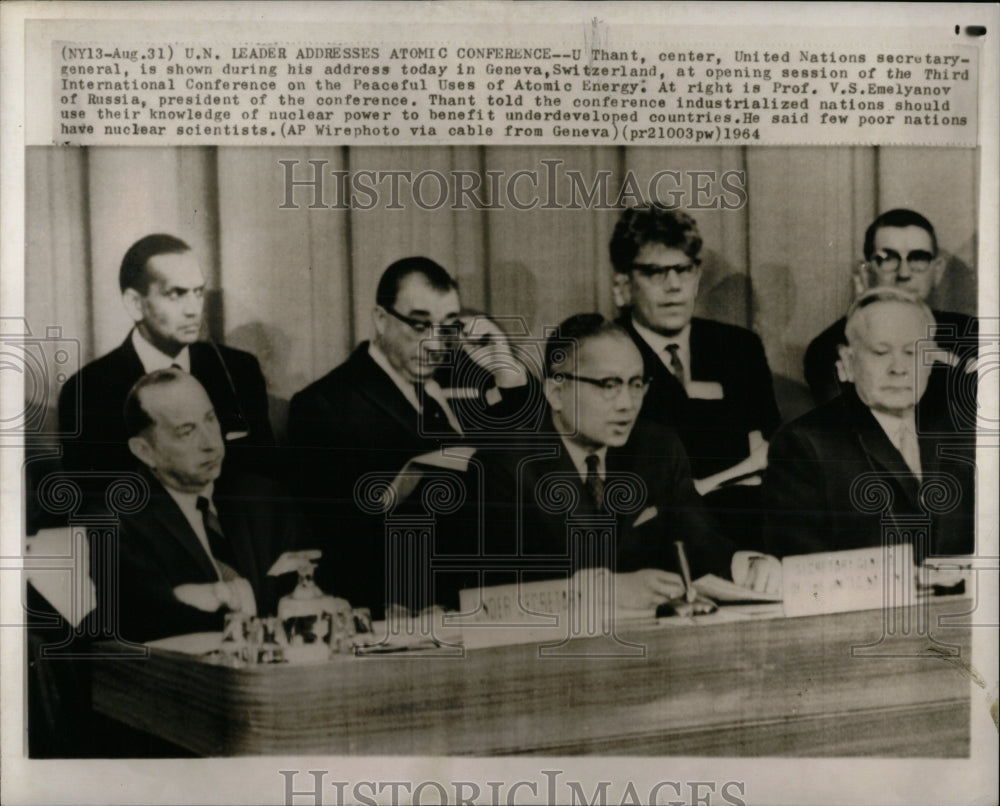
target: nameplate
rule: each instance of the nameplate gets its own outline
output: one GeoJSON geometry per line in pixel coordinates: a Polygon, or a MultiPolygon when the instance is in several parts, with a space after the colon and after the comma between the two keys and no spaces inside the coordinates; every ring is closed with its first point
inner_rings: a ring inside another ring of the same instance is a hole
{"type": "Polygon", "coordinates": [[[874,609],[913,603],[915,577],[911,544],[901,544],[875,548],[785,557],[782,562],[783,599],[785,616],[791,617],[874,609]]]}
{"type": "Polygon", "coordinates": [[[584,595],[581,587],[565,577],[547,580],[467,589],[460,592],[461,615],[456,618],[461,627],[463,643],[468,649],[502,645],[561,641],[570,637],[571,601],[578,609],[584,595]]]}

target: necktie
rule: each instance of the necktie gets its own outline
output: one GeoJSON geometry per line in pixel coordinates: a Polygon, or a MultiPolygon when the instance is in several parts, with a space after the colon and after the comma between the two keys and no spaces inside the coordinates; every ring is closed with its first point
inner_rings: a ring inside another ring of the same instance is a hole
{"type": "Polygon", "coordinates": [[[603,496],[605,481],[601,477],[599,473],[600,457],[596,454],[587,454],[585,460],[587,471],[585,485],[592,498],[594,503],[599,511],[603,509],[603,496]]]}
{"type": "Polygon", "coordinates": [[[670,355],[669,369],[682,385],[685,383],[684,365],[679,356],[679,344],[667,344],[666,349],[670,355]]]}
{"type": "Polygon", "coordinates": [[[217,516],[211,509],[209,499],[203,496],[199,496],[196,503],[198,509],[202,514],[203,523],[208,540],[211,553],[219,568],[223,581],[228,581],[238,578],[239,574],[234,570],[236,562],[231,544],[224,536],[221,525],[217,516]]]}
{"type": "Polygon", "coordinates": [[[423,383],[417,382],[414,386],[418,400],[421,404],[422,420],[422,426],[424,431],[435,434],[450,433],[457,433],[452,426],[446,413],[440,404],[426,390],[423,383]]]}
{"type": "Polygon", "coordinates": [[[906,464],[918,481],[922,479],[922,471],[920,459],[919,445],[916,437],[912,430],[905,424],[901,424],[897,432],[897,442],[898,448],[906,464]]]}

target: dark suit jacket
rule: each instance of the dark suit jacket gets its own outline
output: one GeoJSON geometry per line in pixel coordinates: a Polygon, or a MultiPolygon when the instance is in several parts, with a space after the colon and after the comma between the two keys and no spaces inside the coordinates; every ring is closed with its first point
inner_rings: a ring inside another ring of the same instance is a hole
{"type": "Polygon", "coordinates": [[[620,322],[632,337],[643,356],[645,371],[653,379],[644,401],[640,416],[676,430],[686,449],[695,478],[703,478],[725,469],[748,456],[749,450],[747,434],[759,429],[767,440],[780,423],[780,415],[774,394],[771,374],[760,338],[749,330],[701,318],[692,318],[690,332],[691,380],[715,382],[722,386],[723,399],[709,400],[690,398],[684,388],[632,326],[630,313],[626,311],[620,322]]]}
{"type": "MultiPolygon", "coordinates": [[[[69,379],[61,391],[59,406],[60,432],[71,433],[79,428],[78,436],[63,438],[63,466],[66,471],[112,471],[132,468],[134,459],[128,449],[123,418],[124,402],[132,386],[144,373],[144,368],[132,344],[131,333],[119,347],[102,357],[91,362],[69,379]]],[[[275,444],[268,414],[266,385],[256,358],[248,353],[219,345],[218,349],[225,361],[225,368],[212,346],[202,341],[189,346],[191,373],[205,388],[215,408],[223,434],[241,429],[241,414],[249,428],[250,436],[227,443],[227,467],[239,467],[257,472],[270,472],[270,448],[275,444]],[[226,367],[233,382],[226,375],[226,367]]]]}
{"type": "MultiPolygon", "coordinates": [[[[394,477],[411,458],[448,445],[475,443],[503,433],[512,421],[526,431],[536,429],[541,416],[541,397],[536,380],[521,389],[504,390],[501,403],[489,407],[480,399],[450,400],[450,406],[467,432],[464,439],[446,427],[425,422],[388,375],[370,358],[366,341],[355,350],[347,361],[291,398],[289,413],[289,440],[295,451],[299,495],[312,523],[314,534],[324,542],[325,560],[317,576],[326,588],[356,605],[370,607],[377,616],[385,602],[384,515],[366,514],[355,502],[355,484],[368,473],[379,473],[394,477]]],[[[476,367],[465,367],[455,374],[466,380],[478,377],[476,367]]],[[[473,384],[474,388],[486,389],[485,378],[473,384]]]]}
{"type": "MultiPolygon", "coordinates": [[[[631,474],[645,482],[631,514],[616,514],[616,570],[626,572],[646,568],[658,568],[679,572],[675,541],[683,539],[694,576],[712,572],[728,578],[734,546],[715,532],[712,521],[693,486],[689,465],[681,442],[673,431],[651,422],[639,420],[624,447],[609,447],[606,456],[606,484],[622,474],[631,474]]],[[[481,521],[485,537],[486,569],[490,554],[539,558],[539,554],[567,557],[567,518],[572,514],[593,515],[592,501],[572,461],[559,437],[552,433],[538,435],[533,443],[507,449],[483,449],[475,457],[482,467],[482,498],[486,502],[481,521]],[[539,500],[552,473],[562,476],[575,488],[580,504],[576,510],[551,512],[539,500]],[[523,541],[519,552],[518,533],[523,541]]],[[[541,572],[535,578],[554,575],[541,572]]],[[[465,530],[470,537],[478,532],[465,530]]]]}
{"type": "MultiPolygon", "coordinates": [[[[968,430],[969,424],[974,429],[975,416],[955,417],[949,406],[949,401],[965,397],[974,411],[975,387],[962,378],[965,360],[974,357],[978,351],[978,319],[961,313],[942,311],[933,311],[938,326],[936,335],[939,346],[956,354],[964,364],[953,369],[943,364],[936,364],[931,374],[927,390],[921,402],[922,419],[946,425],[952,430],[968,430]],[[959,388],[972,390],[972,398],[957,393],[959,388]]],[[[809,345],[804,356],[804,375],[817,405],[831,400],[841,392],[835,365],[839,357],[838,346],[846,343],[845,328],[847,319],[842,317],[817,336],[809,345]]]]}
{"type": "Polygon", "coordinates": [[[961,554],[973,551],[974,519],[974,457],[970,448],[936,434],[919,436],[921,464],[925,487],[924,491],[868,408],[850,391],[782,428],[771,441],[765,487],[765,549],[778,556],[880,546],[884,527],[898,522],[892,519],[922,514],[921,492],[936,497],[926,486],[936,473],[952,474],[959,490],[958,500],[952,512],[933,516],[930,534],[933,554],[961,554]],[[893,492],[889,514],[863,512],[851,494],[851,486],[860,475],[873,472],[880,473],[893,492]]]}
{"type": "MultiPolygon", "coordinates": [[[[137,513],[121,516],[118,529],[119,563],[117,594],[108,590],[108,581],[91,566],[99,602],[117,604],[121,637],[134,641],[146,641],[171,635],[223,629],[224,611],[209,613],[177,601],[172,589],[181,584],[215,582],[219,580],[211,561],[180,508],[156,479],[144,472],[151,491],[149,502],[137,513]]],[[[226,539],[231,542],[236,559],[235,570],[253,586],[259,616],[275,614],[278,590],[290,589],[296,581],[265,576],[282,551],[308,545],[307,530],[284,491],[268,478],[232,473],[217,480],[213,498],[226,539]]]]}

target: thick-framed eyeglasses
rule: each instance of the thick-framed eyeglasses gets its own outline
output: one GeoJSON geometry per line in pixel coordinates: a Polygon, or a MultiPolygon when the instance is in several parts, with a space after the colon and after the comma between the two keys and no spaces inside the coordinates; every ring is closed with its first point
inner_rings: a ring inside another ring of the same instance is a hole
{"type": "Polygon", "coordinates": [[[697,269],[700,264],[699,259],[692,259],[689,263],[670,265],[644,264],[633,264],[632,269],[643,277],[657,284],[661,285],[665,283],[670,272],[675,272],[679,278],[689,276],[697,269]]]}
{"type": "MultiPolygon", "coordinates": [[[[872,257],[870,264],[877,273],[889,275],[897,273],[904,259],[897,251],[890,249],[880,249],[872,257]]],[[[931,252],[924,250],[912,250],[905,257],[906,264],[912,273],[922,273],[928,270],[935,257],[931,252]]]]}
{"type": "Polygon", "coordinates": [[[556,381],[566,379],[586,383],[597,387],[605,399],[610,400],[616,398],[620,393],[623,386],[627,386],[628,391],[633,398],[640,398],[644,396],[649,387],[651,378],[643,376],[636,376],[626,380],[616,376],[610,376],[602,378],[594,378],[566,373],[557,373],[553,376],[556,381]]]}
{"type": "Polygon", "coordinates": [[[383,306],[383,310],[401,322],[407,325],[417,334],[443,337],[448,338],[459,338],[464,334],[465,328],[464,324],[457,320],[440,323],[435,323],[427,320],[413,318],[402,314],[389,307],[383,306]]]}

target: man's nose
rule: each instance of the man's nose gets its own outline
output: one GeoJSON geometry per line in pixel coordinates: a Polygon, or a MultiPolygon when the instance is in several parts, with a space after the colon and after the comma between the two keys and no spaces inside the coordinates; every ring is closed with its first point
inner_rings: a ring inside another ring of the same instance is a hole
{"type": "Polygon", "coordinates": [[[199,431],[199,445],[202,450],[209,451],[214,451],[223,447],[223,441],[221,433],[221,429],[217,422],[202,425],[199,431]]]}
{"type": "Polygon", "coordinates": [[[631,410],[637,406],[636,401],[626,382],[622,385],[613,399],[615,409],[622,411],[631,410]]]}
{"type": "Polygon", "coordinates": [[[913,357],[901,352],[893,352],[890,364],[890,372],[899,375],[904,375],[908,373],[911,368],[913,357]]]}
{"type": "Polygon", "coordinates": [[[666,288],[671,291],[677,291],[681,289],[681,282],[679,273],[675,270],[671,270],[666,273],[666,288]]]}
{"type": "Polygon", "coordinates": [[[186,294],[183,298],[183,311],[185,315],[191,317],[199,315],[202,309],[202,300],[193,294],[186,294]]]}
{"type": "Polygon", "coordinates": [[[899,281],[908,281],[912,276],[912,272],[906,257],[904,256],[900,258],[900,259],[896,274],[899,281]]]}

